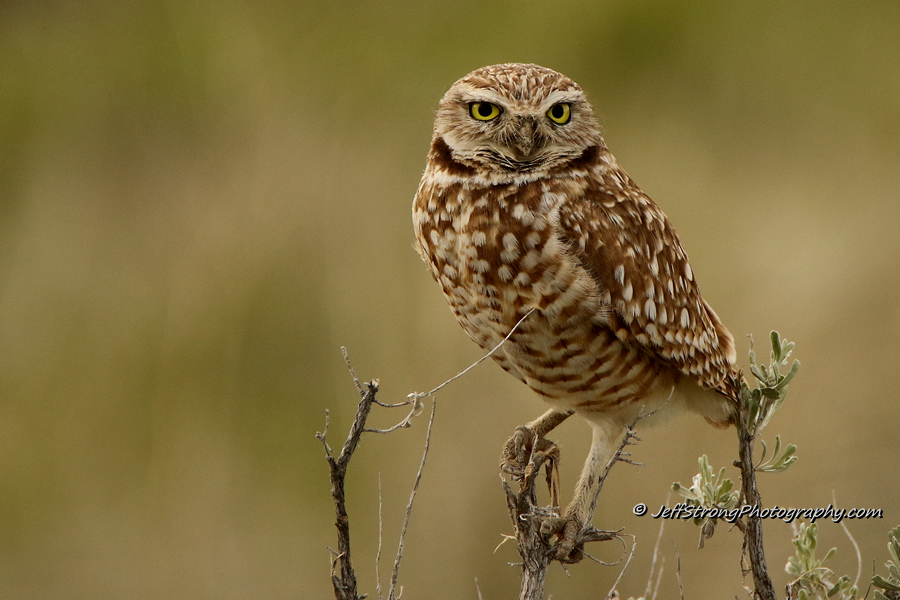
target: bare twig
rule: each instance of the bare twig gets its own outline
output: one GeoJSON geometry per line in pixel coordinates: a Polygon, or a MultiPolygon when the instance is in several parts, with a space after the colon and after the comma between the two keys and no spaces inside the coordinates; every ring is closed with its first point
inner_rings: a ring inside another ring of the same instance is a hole
{"type": "Polygon", "coordinates": [[[396,408],[400,407],[407,406],[413,403],[412,399],[397,403],[384,403],[376,399],[374,402],[376,405],[386,408],[396,408]]]}
{"type": "Polygon", "coordinates": [[[422,404],[416,399],[412,399],[405,402],[394,404],[378,404],[381,406],[388,408],[393,408],[405,406],[413,404],[413,406],[405,418],[398,423],[386,429],[368,428],[364,430],[370,433],[387,434],[401,428],[407,428],[411,427],[412,419],[419,414],[422,404]]]}
{"type": "MultiPolygon", "coordinates": [[[[422,407],[421,400],[431,396],[450,383],[461,377],[476,366],[494,354],[512,335],[516,330],[536,309],[532,309],[522,317],[518,321],[501,341],[486,354],[463,370],[428,392],[415,392],[408,394],[406,401],[393,404],[384,404],[376,400],[375,403],[386,408],[394,408],[412,405],[412,409],[402,421],[387,429],[380,429],[370,428],[365,431],[382,434],[390,433],[398,429],[410,427],[412,418],[418,415],[422,407]]],[[[344,353],[346,359],[346,351],[344,353]]]]}
{"type": "Polygon", "coordinates": [[[656,600],[661,582],[662,576],[664,571],[665,561],[665,557],[662,557],[659,569],[656,576],[656,581],[651,596],[649,596],[650,600],[656,600]]]}
{"type": "Polygon", "coordinates": [[[346,347],[342,346],[340,348],[349,372],[354,383],[361,396],[365,394],[365,392],[360,384],[360,383],[351,364],[346,347]]]}
{"type": "Polygon", "coordinates": [[[517,329],[536,309],[531,309],[523,316],[519,320],[510,330],[508,334],[495,346],[486,354],[465,369],[428,392],[414,392],[406,396],[412,400],[418,400],[423,399],[432,395],[450,383],[459,378],[494,354],[513,334],[517,329]]]}
{"type": "Polygon", "coordinates": [[[376,591],[380,600],[384,600],[381,593],[380,570],[380,562],[382,547],[382,532],[383,528],[382,509],[382,498],[381,475],[379,472],[378,479],[378,540],[375,564],[376,586],[376,591]]]}
{"type": "Polygon", "coordinates": [[[633,558],[636,550],[636,537],[629,534],[625,534],[632,539],[631,549],[628,555],[626,562],[605,599],[609,600],[612,599],[617,590],[619,583],[633,558]]]}
{"type": "MultiPolygon", "coordinates": [[[[850,532],[845,523],[841,520],[840,524],[845,534],[850,540],[855,550],[857,558],[858,568],[857,574],[853,586],[858,588],[858,583],[861,576],[862,568],[862,559],[860,549],[855,539],[850,532]]],[[[836,494],[832,489],[833,505],[837,506],[836,494]]]]}
{"type": "MultiPolygon", "coordinates": [[[[618,566],[622,561],[626,559],[627,552],[619,559],[614,562],[607,562],[593,556],[586,552],[582,552],[584,558],[601,565],[611,567],[618,566]]],[[[568,566],[564,563],[560,564],[568,576],[571,576],[568,571],[568,566]]],[[[621,536],[615,536],[615,538],[622,542],[621,536]]],[[[623,534],[627,536],[631,534],[623,534]]]]}
{"type": "MultiPolygon", "coordinates": [[[[423,454],[407,506],[405,518],[402,526],[398,549],[391,578],[391,582],[388,597],[389,600],[396,600],[400,595],[395,596],[395,592],[404,543],[416,494],[420,483],[430,444],[431,433],[434,420],[436,406],[436,402],[432,399],[432,409],[427,428],[426,437],[423,454]]],[[[402,587],[399,593],[402,593],[402,587]]]]}
{"type": "Polygon", "coordinates": [[[329,411],[327,408],[325,411],[325,426],[323,432],[317,432],[316,437],[322,442],[327,456],[333,456],[333,452],[327,442],[327,436],[329,424],[330,416],[329,411]]]}
{"type": "Polygon", "coordinates": [[[681,576],[681,566],[680,553],[678,552],[677,545],[675,545],[676,559],[676,575],[679,586],[681,600],[685,599],[684,595],[684,591],[683,582],[681,576]]]}
{"type": "MultiPolygon", "coordinates": [[[[657,562],[659,558],[659,550],[664,530],[665,519],[660,519],[660,528],[654,548],[649,576],[644,596],[644,598],[655,598],[661,578],[665,559],[664,556],[656,578],[656,583],[651,596],[651,586],[653,585],[654,573],[656,573],[657,562]]],[[[670,494],[666,497],[665,505],[668,506],[670,499],[670,494]]]]}

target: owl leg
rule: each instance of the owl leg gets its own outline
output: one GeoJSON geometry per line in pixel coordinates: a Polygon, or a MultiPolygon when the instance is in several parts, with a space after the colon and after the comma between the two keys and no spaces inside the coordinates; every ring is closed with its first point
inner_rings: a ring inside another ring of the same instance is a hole
{"type": "Polygon", "coordinates": [[[555,408],[551,408],[539,418],[525,425],[541,438],[547,434],[573,414],[574,410],[560,410],[555,408]]]}
{"type": "Polygon", "coordinates": [[[565,510],[561,518],[547,523],[548,532],[556,533],[560,539],[557,549],[557,560],[566,561],[576,546],[577,538],[591,515],[592,492],[599,476],[612,456],[613,444],[619,428],[612,424],[591,422],[592,430],[592,444],[577,484],[574,497],[565,510]]]}
{"type": "Polygon", "coordinates": [[[500,458],[500,466],[502,471],[511,474],[515,478],[521,478],[532,452],[549,450],[554,444],[543,437],[574,413],[570,410],[559,410],[554,408],[549,410],[537,419],[523,426],[517,427],[515,433],[506,443],[500,458]]]}

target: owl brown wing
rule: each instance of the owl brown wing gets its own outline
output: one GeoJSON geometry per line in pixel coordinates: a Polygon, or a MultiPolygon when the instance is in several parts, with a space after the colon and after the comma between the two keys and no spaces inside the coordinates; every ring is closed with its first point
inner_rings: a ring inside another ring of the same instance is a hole
{"type": "MultiPolygon", "coordinates": [[[[640,345],[652,356],[669,364],[704,387],[717,390],[734,399],[739,390],[733,338],[714,312],[701,296],[686,255],[673,228],[661,210],[635,186],[622,196],[612,196],[605,186],[591,185],[585,189],[586,196],[582,201],[563,203],[559,215],[560,233],[572,254],[592,275],[610,305],[608,325],[624,343],[640,345]]],[[[635,185],[625,176],[626,184],[635,185]]]]}

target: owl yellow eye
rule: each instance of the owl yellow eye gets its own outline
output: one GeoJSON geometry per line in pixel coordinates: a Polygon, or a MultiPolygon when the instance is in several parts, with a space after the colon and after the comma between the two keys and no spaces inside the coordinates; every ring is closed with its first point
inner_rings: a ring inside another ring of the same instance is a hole
{"type": "Polygon", "coordinates": [[[472,117],[480,121],[489,121],[494,119],[499,115],[501,111],[500,107],[494,104],[486,102],[476,102],[470,104],[470,112],[472,117]]]}
{"type": "Polygon", "coordinates": [[[566,103],[560,103],[554,105],[548,110],[547,115],[551,120],[559,124],[566,124],[570,119],[571,113],[570,108],[570,104],[566,103]]]}

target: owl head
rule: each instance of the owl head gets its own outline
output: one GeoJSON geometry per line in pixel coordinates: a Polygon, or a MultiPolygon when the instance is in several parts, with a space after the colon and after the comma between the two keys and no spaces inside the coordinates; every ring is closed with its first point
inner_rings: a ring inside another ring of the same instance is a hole
{"type": "Polygon", "coordinates": [[[593,146],[604,146],[597,122],[581,88],[569,78],[552,70],[532,64],[503,64],[480,68],[456,82],[440,101],[435,122],[435,141],[442,140],[451,152],[453,159],[475,169],[514,174],[544,172],[581,156],[586,149],[593,146]]]}

